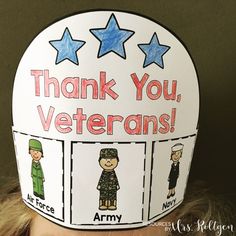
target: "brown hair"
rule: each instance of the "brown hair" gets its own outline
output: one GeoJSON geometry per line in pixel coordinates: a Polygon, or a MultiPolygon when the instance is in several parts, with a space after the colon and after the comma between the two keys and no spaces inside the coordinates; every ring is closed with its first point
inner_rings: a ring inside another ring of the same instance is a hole
{"type": "Polygon", "coordinates": [[[226,230],[221,234],[217,234],[215,230],[205,230],[203,234],[201,231],[197,230],[197,224],[198,220],[203,221],[207,224],[209,222],[215,222],[219,225],[223,225],[230,226],[234,227],[233,223],[236,222],[235,208],[231,202],[220,195],[213,192],[213,190],[210,190],[206,183],[198,181],[191,185],[191,183],[188,185],[183,203],[180,206],[177,211],[176,218],[176,224],[179,219],[183,225],[191,224],[191,233],[187,232],[186,234],[183,232],[181,233],[176,230],[172,232],[172,236],[189,235],[199,236],[202,235],[213,236],[218,235],[231,236],[235,234],[230,230],[226,230]]]}
{"type": "Polygon", "coordinates": [[[24,204],[22,202],[20,191],[19,183],[15,180],[11,180],[1,188],[0,195],[0,236],[24,236],[28,235],[27,232],[29,228],[30,223],[36,213],[35,213],[24,204]]]}

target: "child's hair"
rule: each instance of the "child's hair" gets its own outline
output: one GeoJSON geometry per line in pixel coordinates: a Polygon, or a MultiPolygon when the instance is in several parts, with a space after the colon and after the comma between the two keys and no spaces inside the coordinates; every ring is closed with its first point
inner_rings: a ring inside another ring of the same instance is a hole
{"type": "MultiPolygon", "coordinates": [[[[215,221],[219,224],[230,225],[235,222],[235,218],[233,206],[212,194],[200,184],[196,184],[188,189],[187,190],[184,202],[174,211],[174,217],[173,222],[176,223],[180,218],[182,225],[193,224],[199,219],[208,222],[211,220],[215,221]]],[[[31,222],[37,214],[23,203],[21,197],[19,185],[18,181],[12,181],[4,188],[0,189],[0,236],[28,236],[31,222]]],[[[205,234],[198,232],[192,228],[193,232],[185,232],[180,233],[176,230],[171,232],[170,235],[174,236],[185,235],[216,235],[216,231],[206,231],[205,234]]],[[[142,234],[140,234],[139,228],[132,230],[131,234],[132,236],[139,235],[143,235],[144,232],[148,236],[150,227],[142,228],[142,234]]],[[[104,236],[112,236],[112,231],[104,231],[104,236]]],[[[234,234],[230,231],[224,231],[222,235],[226,236],[234,234]]]]}
{"type": "Polygon", "coordinates": [[[0,190],[0,236],[27,236],[28,234],[29,227],[31,220],[35,217],[36,213],[26,206],[22,201],[19,184],[17,180],[11,180],[3,187],[0,190]]]}
{"type": "MultiPolygon", "coordinates": [[[[183,225],[191,224],[191,233],[184,234],[184,232],[180,233],[177,230],[170,235],[175,236],[186,235],[203,236],[201,235],[213,236],[220,235],[219,233],[212,229],[204,231],[206,233],[203,233],[197,229],[197,225],[196,223],[198,220],[206,222],[206,226],[209,221],[215,222],[219,225],[226,225],[228,226],[233,225],[236,222],[236,210],[234,205],[228,200],[224,197],[211,191],[207,185],[204,182],[199,181],[188,184],[184,200],[182,204],[177,208],[177,212],[175,220],[176,222],[180,219],[183,225]]],[[[235,234],[230,230],[226,230],[221,233],[222,236],[232,236],[235,234]]]]}

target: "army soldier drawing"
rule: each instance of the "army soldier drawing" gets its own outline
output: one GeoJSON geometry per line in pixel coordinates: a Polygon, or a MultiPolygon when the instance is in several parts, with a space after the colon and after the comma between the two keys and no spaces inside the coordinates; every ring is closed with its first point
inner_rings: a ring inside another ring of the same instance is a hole
{"type": "Polygon", "coordinates": [[[177,180],[179,176],[179,166],[180,162],[179,161],[182,156],[183,148],[184,145],[180,143],[178,143],[173,146],[172,145],[171,152],[171,156],[170,160],[172,160],[171,170],[170,171],[168,179],[169,183],[169,191],[167,197],[168,198],[173,197],[175,194],[175,189],[177,182],[177,180]]]}
{"type": "Polygon", "coordinates": [[[116,174],[114,170],[117,166],[119,161],[117,149],[111,148],[105,148],[100,150],[99,164],[103,169],[103,170],[98,183],[97,188],[100,192],[99,205],[99,209],[102,210],[116,210],[117,208],[117,192],[120,188],[118,180],[116,174]]]}
{"type": "Polygon", "coordinates": [[[44,177],[43,170],[41,166],[40,160],[43,156],[43,151],[41,142],[35,139],[30,139],[29,142],[29,154],[31,155],[32,159],[31,175],[33,183],[33,191],[34,195],[44,200],[45,199],[44,194],[44,177]]]}

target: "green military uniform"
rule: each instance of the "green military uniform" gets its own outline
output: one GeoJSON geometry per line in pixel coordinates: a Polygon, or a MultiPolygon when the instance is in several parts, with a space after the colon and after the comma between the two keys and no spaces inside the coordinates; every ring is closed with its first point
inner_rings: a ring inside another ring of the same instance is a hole
{"type": "MultiPolygon", "coordinates": [[[[31,171],[31,175],[33,183],[33,189],[34,195],[41,198],[41,199],[45,199],[44,194],[44,176],[42,167],[40,162],[38,158],[37,162],[32,155],[33,160],[32,161],[31,171]]],[[[42,156],[40,157],[43,157],[43,152],[42,145],[40,141],[36,139],[30,139],[29,142],[29,153],[31,149],[32,150],[36,151],[41,152],[42,156]]]]}
{"type": "Polygon", "coordinates": [[[39,161],[38,162],[32,161],[31,175],[33,182],[33,187],[34,195],[41,198],[42,199],[44,199],[44,186],[43,184],[44,180],[44,176],[43,171],[41,165],[39,161]]]}

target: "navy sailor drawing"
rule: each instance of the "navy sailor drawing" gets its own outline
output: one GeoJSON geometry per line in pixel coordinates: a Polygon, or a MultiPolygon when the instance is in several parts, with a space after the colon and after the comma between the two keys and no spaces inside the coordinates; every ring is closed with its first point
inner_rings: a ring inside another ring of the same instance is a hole
{"type": "Polygon", "coordinates": [[[169,186],[168,188],[169,190],[167,197],[168,198],[173,197],[175,194],[175,189],[177,182],[177,180],[179,176],[179,166],[180,162],[179,161],[182,156],[183,151],[183,147],[184,145],[180,143],[178,143],[173,146],[172,145],[171,152],[171,156],[170,160],[172,160],[172,163],[168,178],[169,186]]]}

